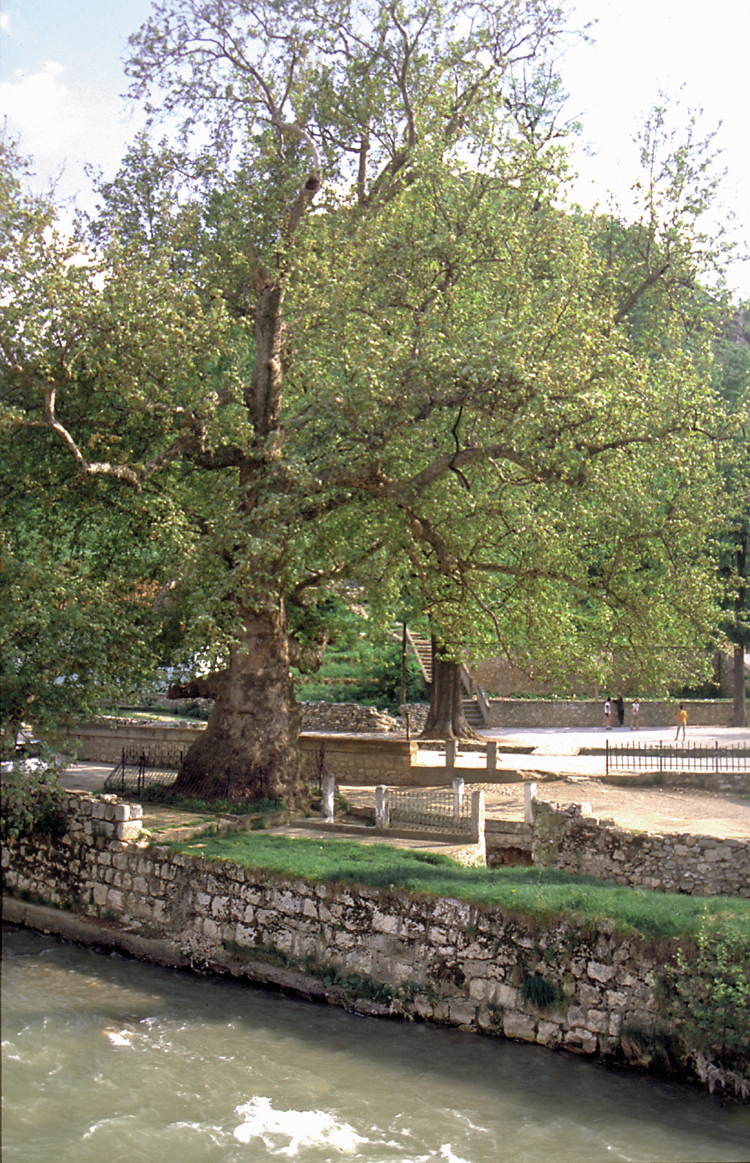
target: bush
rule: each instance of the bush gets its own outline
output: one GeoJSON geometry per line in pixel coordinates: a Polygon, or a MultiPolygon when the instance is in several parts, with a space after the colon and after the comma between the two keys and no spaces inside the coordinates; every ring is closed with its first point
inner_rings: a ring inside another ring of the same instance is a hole
{"type": "Polygon", "coordinates": [[[750,1064],[750,936],[737,917],[730,913],[705,917],[695,943],[678,949],[673,963],[663,974],[664,1002],[668,1016],[679,1025],[686,1050],[701,1053],[725,1066],[745,1068],[750,1064]]]}
{"type": "Polygon", "coordinates": [[[66,795],[57,782],[59,767],[50,762],[34,770],[27,770],[21,761],[14,764],[13,769],[3,780],[2,806],[0,810],[0,832],[4,840],[15,840],[33,833],[45,834],[58,841],[65,833],[67,828],[65,811],[66,795]]]}

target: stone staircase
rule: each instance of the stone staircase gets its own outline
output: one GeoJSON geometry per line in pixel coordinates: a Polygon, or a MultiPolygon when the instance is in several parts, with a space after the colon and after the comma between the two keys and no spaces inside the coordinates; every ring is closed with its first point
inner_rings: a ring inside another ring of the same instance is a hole
{"type": "Polygon", "coordinates": [[[424,679],[427,685],[431,685],[432,681],[432,645],[430,639],[422,635],[415,633],[407,628],[406,632],[408,645],[418,662],[424,679]]]}
{"type": "MultiPolygon", "coordinates": [[[[409,647],[419,663],[424,680],[430,686],[432,682],[432,644],[430,639],[407,628],[406,634],[409,647]]],[[[465,666],[462,668],[464,683],[465,695],[462,701],[464,714],[469,725],[475,730],[480,731],[488,725],[483,714],[479,701],[478,694],[470,693],[472,686],[471,674],[465,666]]]]}

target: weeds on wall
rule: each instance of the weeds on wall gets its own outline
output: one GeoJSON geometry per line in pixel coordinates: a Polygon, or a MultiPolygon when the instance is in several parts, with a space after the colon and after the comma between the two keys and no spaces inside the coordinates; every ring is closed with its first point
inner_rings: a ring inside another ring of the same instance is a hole
{"type": "Polygon", "coordinates": [[[3,780],[2,803],[0,807],[0,833],[4,841],[13,841],[34,833],[46,835],[58,841],[68,830],[65,811],[66,797],[57,780],[59,769],[53,762],[32,771],[25,769],[23,763],[17,763],[3,780]]]}
{"type": "Polygon", "coordinates": [[[522,979],[520,987],[520,993],[523,1000],[541,1011],[560,1008],[565,1004],[566,998],[564,991],[558,983],[549,980],[539,973],[531,974],[525,973],[522,979]]]}
{"type": "Polygon", "coordinates": [[[672,963],[663,972],[661,981],[662,1003],[667,1018],[680,1028],[685,1047],[690,1052],[698,1052],[728,1068],[746,1071],[750,1065],[750,936],[738,917],[731,914],[705,916],[694,943],[679,948],[672,963]]]}

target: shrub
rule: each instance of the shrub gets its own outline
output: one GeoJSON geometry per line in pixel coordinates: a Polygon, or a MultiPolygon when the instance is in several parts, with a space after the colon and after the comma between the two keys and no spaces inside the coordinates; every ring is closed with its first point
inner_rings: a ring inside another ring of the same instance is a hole
{"type": "Polygon", "coordinates": [[[2,806],[0,810],[0,833],[5,841],[20,838],[35,832],[47,835],[58,841],[65,833],[67,825],[64,809],[66,801],[65,794],[57,782],[59,768],[52,761],[33,771],[26,770],[20,761],[3,780],[2,806]]]}
{"type": "Polygon", "coordinates": [[[679,946],[672,965],[667,967],[662,976],[663,1000],[667,1015],[679,1024],[686,1051],[697,1051],[726,1066],[747,1067],[750,1063],[750,939],[746,929],[732,913],[705,917],[694,944],[679,946]]]}

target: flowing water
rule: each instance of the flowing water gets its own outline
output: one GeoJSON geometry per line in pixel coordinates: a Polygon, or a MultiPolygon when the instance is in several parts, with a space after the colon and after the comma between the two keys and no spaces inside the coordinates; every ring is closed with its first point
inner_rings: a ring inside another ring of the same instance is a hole
{"type": "Polygon", "coordinates": [[[200,978],[81,948],[8,926],[3,942],[3,1149],[5,1163],[255,1163],[280,1157],[315,1163],[347,1158],[372,1163],[444,1161],[451,1163],[557,1163],[614,1160],[748,1160],[750,1156],[750,1109],[715,1099],[700,1090],[613,1070],[543,1049],[414,1024],[354,1017],[335,1008],[306,1003],[228,980],[200,978]]]}

